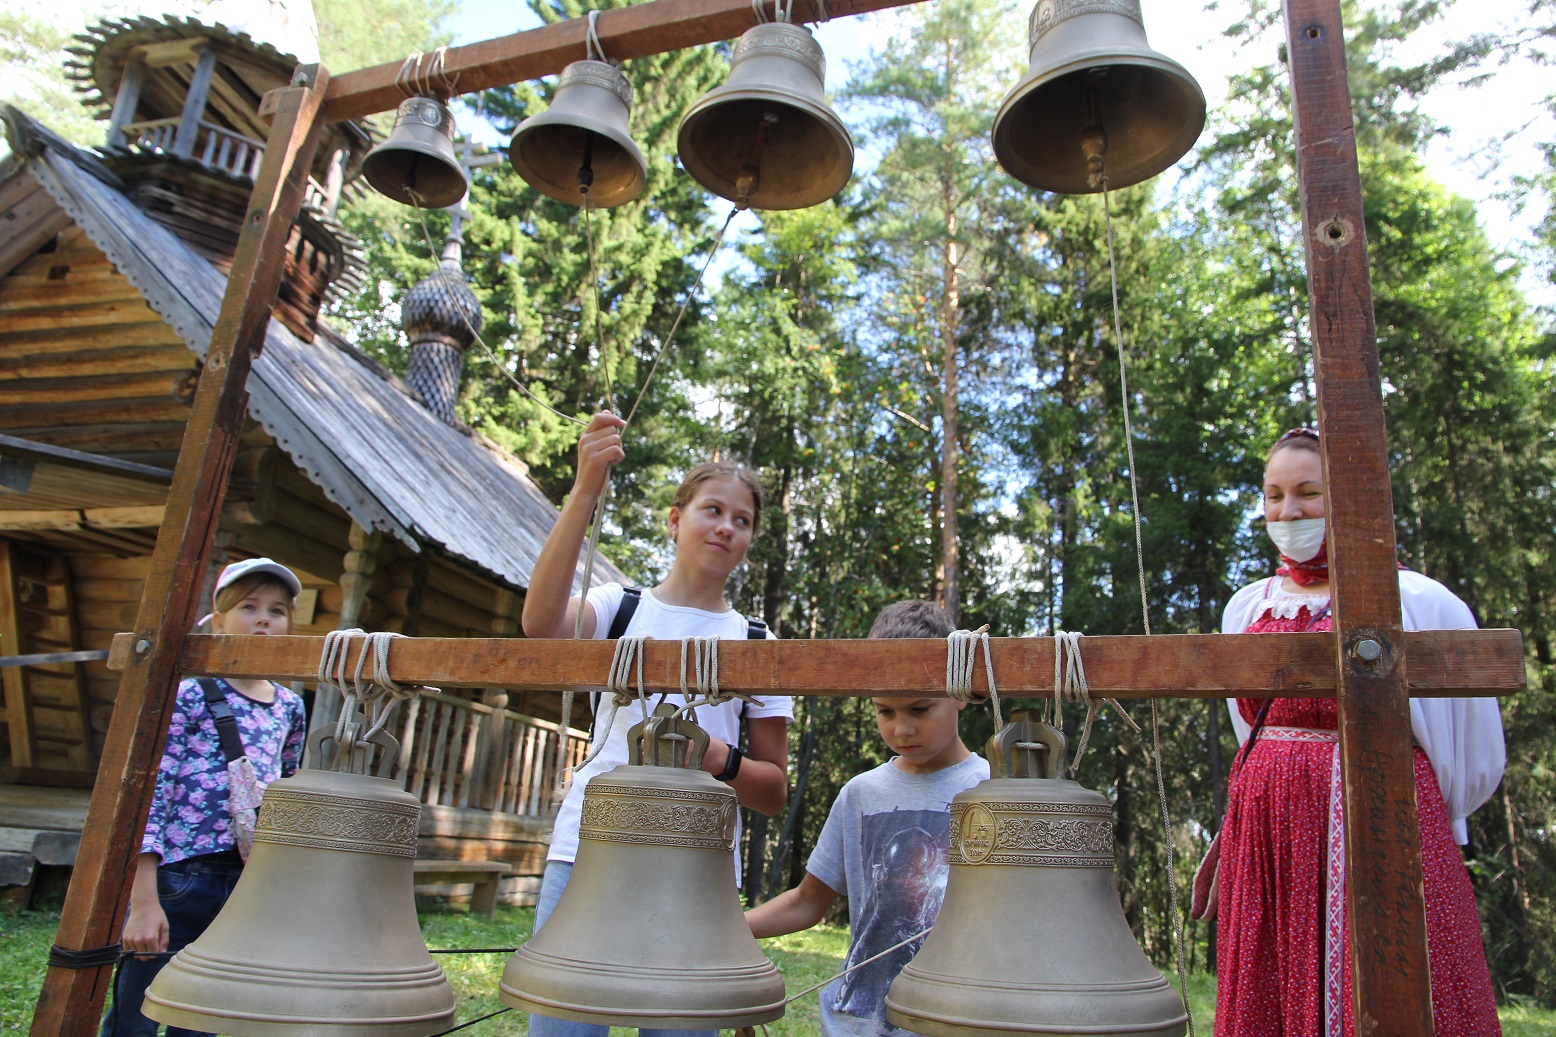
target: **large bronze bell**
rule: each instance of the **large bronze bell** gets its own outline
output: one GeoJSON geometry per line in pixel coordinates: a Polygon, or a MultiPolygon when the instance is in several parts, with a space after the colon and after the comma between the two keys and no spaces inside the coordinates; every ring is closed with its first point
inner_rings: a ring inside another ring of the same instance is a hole
{"type": "Polygon", "coordinates": [[[456,1007],[452,989],[421,938],[414,902],[412,874],[421,804],[390,780],[361,773],[305,769],[266,788],[250,857],[229,900],[205,932],[173,957],[148,988],[143,1014],[169,1025],[243,1037],[427,1037],[451,1026],[456,1007]]]}
{"type": "Polygon", "coordinates": [[[637,199],[646,185],[646,161],[629,132],[629,113],[634,91],[621,71],[605,61],[589,59],[570,63],[562,72],[551,104],[547,110],[521,122],[509,147],[509,159],[523,179],[543,195],[579,206],[587,201],[600,208],[608,208],[637,199]]]}
{"type": "Polygon", "coordinates": [[[1138,0],[1038,0],[1029,17],[1030,68],[1004,99],[994,121],[993,146],[1000,165],[1017,180],[1040,189],[1071,194],[1101,191],[1100,170],[1105,167],[1108,187],[1118,189],[1142,182],[1170,167],[1191,148],[1205,125],[1206,101],[1197,81],[1179,64],[1148,47],[1138,0]]]}
{"type": "Polygon", "coordinates": [[[736,889],[732,856],[737,804],[734,792],[699,768],[708,737],[697,725],[674,717],[675,706],[667,704],[629,732],[630,762],[591,779],[585,790],[578,855],[565,891],[543,928],[508,961],[498,995],[505,1004],[554,1017],[598,1024],[676,1029],[708,1029],[752,1026],[782,1017],[786,1003],[782,978],[749,933],[736,889]]]}
{"type": "Polygon", "coordinates": [[[467,178],[453,151],[454,121],[447,105],[430,97],[411,97],[402,102],[397,111],[395,124],[388,138],[373,148],[363,160],[362,173],[372,187],[389,198],[410,205],[428,208],[442,208],[458,203],[468,189],[467,178]]]}
{"type": "Polygon", "coordinates": [[[727,82],[703,96],[685,116],[678,131],[678,150],[683,167],[704,188],[745,208],[776,210],[805,208],[831,199],[848,183],[853,167],[853,145],[850,133],[824,99],[824,53],[809,29],[784,22],[761,23],[742,35],[736,45],[727,82]]]}
{"type": "Polygon", "coordinates": [[[951,806],[950,875],[938,919],[919,952],[893,983],[885,1002],[888,1022],[931,1037],[989,1037],[993,1035],[1181,1037],[1188,1017],[1178,994],[1141,951],[1125,920],[1114,885],[1113,819],[1107,798],[1061,777],[1066,743],[1061,732],[1037,719],[1037,711],[1021,710],[987,744],[991,778],[955,796],[951,806]]]}

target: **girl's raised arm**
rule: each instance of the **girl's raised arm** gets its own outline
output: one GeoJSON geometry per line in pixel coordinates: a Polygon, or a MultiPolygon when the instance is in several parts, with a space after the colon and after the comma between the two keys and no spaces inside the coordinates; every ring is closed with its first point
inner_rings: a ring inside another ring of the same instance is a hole
{"type": "MultiPolygon", "coordinates": [[[[573,487],[562,508],[558,521],[548,536],[531,577],[522,614],[522,627],[527,637],[572,638],[578,609],[584,605],[582,599],[571,596],[573,577],[598,497],[603,491],[610,466],[624,459],[620,433],[626,422],[608,410],[595,415],[579,439],[578,464],[573,487]]],[[[585,638],[593,636],[596,623],[592,608],[586,608],[582,633],[585,638]]]]}

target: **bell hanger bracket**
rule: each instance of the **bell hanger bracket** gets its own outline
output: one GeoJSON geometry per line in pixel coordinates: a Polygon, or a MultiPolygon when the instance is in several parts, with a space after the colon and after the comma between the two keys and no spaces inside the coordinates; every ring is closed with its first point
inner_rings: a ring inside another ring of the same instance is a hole
{"type": "Polygon", "coordinates": [[[653,716],[631,727],[628,732],[628,744],[630,748],[630,764],[681,768],[699,770],[708,745],[708,734],[700,726],[680,715],[680,708],[669,702],[661,702],[655,709],[653,716]]]}
{"type": "Polygon", "coordinates": [[[1067,754],[1067,739],[1059,729],[1040,719],[1040,710],[1023,707],[1012,712],[1010,722],[986,742],[985,754],[990,764],[991,778],[1059,778],[1063,771],[1067,754]]]}
{"type": "Polygon", "coordinates": [[[359,710],[354,710],[345,726],[343,739],[337,739],[335,725],[319,727],[308,738],[309,757],[314,762],[310,769],[327,770],[388,778],[398,758],[400,747],[399,741],[382,728],[363,738],[361,733],[368,728],[367,717],[359,710]],[[376,768],[372,764],[376,754],[376,768]]]}

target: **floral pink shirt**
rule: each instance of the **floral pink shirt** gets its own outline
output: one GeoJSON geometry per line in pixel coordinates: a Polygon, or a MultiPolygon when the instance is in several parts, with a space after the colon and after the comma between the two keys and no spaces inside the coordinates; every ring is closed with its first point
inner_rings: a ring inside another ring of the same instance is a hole
{"type": "MultiPolygon", "coordinates": [[[[227,760],[202,690],[193,678],[180,682],[169,723],[169,731],[140,852],[158,854],[166,865],[200,855],[236,849],[230,829],[227,760]]],[[[305,706],[297,694],[277,684],[274,703],[257,703],[218,678],[233,712],[244,747],[262,786],[293,774],[300,766],[306,735],[305,706]]]]}

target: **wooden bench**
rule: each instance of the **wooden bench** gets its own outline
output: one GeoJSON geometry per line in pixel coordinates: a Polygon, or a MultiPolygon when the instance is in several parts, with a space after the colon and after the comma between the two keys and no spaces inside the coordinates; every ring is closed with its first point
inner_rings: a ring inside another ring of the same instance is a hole
{"type": "Polygon", "coordinates": [[[474,884],[470,903],[472,912],[489,916],[493,914],[496,906],[500,881],[512,873],[509,864],[493,861],[415,860],[414,865],[415,885],[420,886],[451,884],[474,884]]]}

